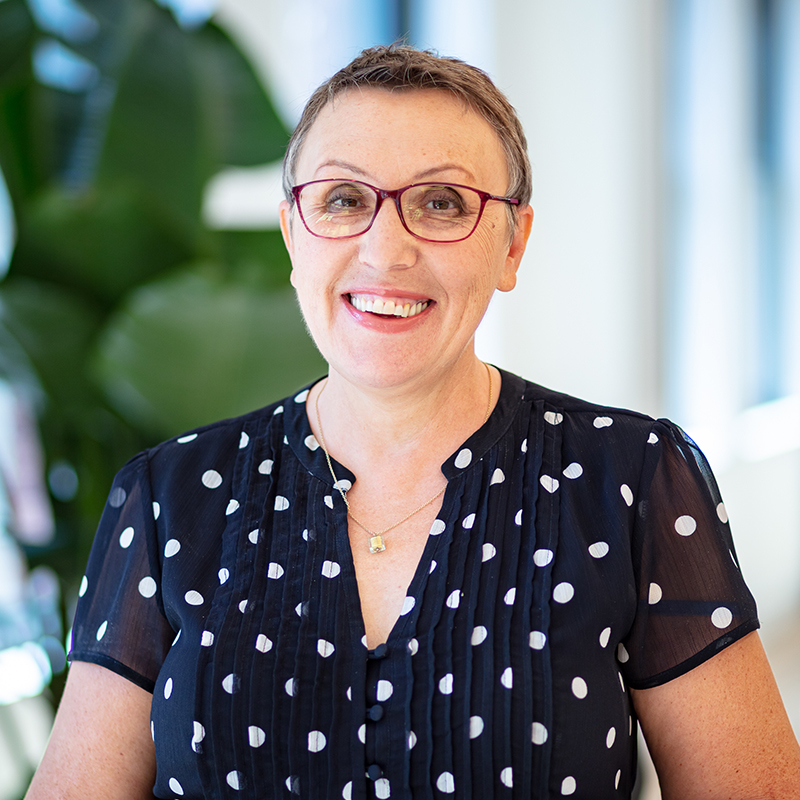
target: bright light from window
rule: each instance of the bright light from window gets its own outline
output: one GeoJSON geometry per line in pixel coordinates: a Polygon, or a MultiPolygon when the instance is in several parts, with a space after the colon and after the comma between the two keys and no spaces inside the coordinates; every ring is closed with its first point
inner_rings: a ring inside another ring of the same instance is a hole
{"type": "Polygon", "coordinates": [[[0,650],[0,705],[7,705],[28,697],[33,697],[41,693],[49,683],[52,675],[49,659],[44,650],[36,643],[29,642],[19,646],[0,650]]]}
{"type": "Polygon", "coordinates": [[[33,56],[33,63],[35,75],[40,82],[48,86],[70,92],[79,92],[87,90],[97,82],[99,75],[97,68],[90,62],[72,51],[54,39],[45,39],[36,45],[33,56]]]}
{"type": "Polygon", "coordinates": [[[0,279],[4,277],[9,267],[16,237],[15,224],[11,201],[3,175],[0,170],[0,279]]]}
{"type": "Polygon", "coordinates": [[[98,32],[99,26],[98,21],[73,0],[28,0],[28,4],[39,27],[44,30],[62,37],[69,41],[76,42],[81,42],[89,40],[98,32]]]}
{"type": "Polygon", "coordinates": [[[181,26],[188,28],[198,27],[207,21],[215,11],[217,7],[217,0],[156,0],[161,5],[170,9],[181,26]]]}

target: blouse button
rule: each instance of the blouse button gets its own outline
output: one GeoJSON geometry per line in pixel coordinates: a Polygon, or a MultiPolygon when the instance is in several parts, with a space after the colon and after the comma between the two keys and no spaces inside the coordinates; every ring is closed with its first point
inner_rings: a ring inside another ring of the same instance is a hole
{"type": "Polygon", "coordinates": [[[383,771],[381,767],[376,764],[371,764],[367,769],[367,776],[370,780],[375,781],[379,780],[383,775],[383,771]]]}
{"type": "Polygon", "coordinates": [[[383,718],[384,710],[383,706],[377,704],[370,707],[367,711],[367,717],[371,720],[376,722],[383,718]]]}
{"type": "Polygon", "coordinates": [[[386,657],[388,649],[386,643],[381,643],[374,649],[368,651],[368,658],[373,659],[382,659],[386,657]]]}

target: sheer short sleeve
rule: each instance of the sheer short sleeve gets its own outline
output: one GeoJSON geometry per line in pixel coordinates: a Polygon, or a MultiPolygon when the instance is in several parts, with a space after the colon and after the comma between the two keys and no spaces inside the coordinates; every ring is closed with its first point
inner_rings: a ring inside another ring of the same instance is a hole
{"type": "Polygon", "coordinates": [[[684,674],[759,626],[755,603],[741,575],[728,523],[727,513],[708,463],[696,444],[678,427],[664,420],[655,423],[649,436],[637,498],[632,555],[638,595],[635,622],[618,651],[624,676],[633,688],[651,688],[684,674]]]}
{"type": "Polygon", "coordinates": [[[155,527],[158,507],[152,502],[147,454],[140,454],[128,463],[116,477],[104,510],[81,585],[73,630],[70,660],[97,663],[114,671],[152,693],[161,664],[176,634],[164,615],[161,594],[159,556],[155,527]]]}

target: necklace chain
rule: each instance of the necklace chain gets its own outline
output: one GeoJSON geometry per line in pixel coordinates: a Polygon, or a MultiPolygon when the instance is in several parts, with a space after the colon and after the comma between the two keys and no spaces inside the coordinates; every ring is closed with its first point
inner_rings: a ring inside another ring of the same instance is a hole
{"type": "MultiPolygon", "coordinates": [[[[324,452],[330,473],[347,509],[348,516],[370,536],[369,548],[371,553],[383,552],[386,548],[383,536],[388,532],[398,527],[415,515],[430,505],[442,495],[447,487],[447,483],[432,497],[398,521],[379,531],[373,531],[358,519],[353,513],[346,495],[346,491],[342,487],[335,474],[330,456],[325,443],[322,428],[319,407],[319,399],[327,385],[327,379],[317,395],[315,402],[315,408],[317,424],[320,436],[320,444],[324,452]]],[[[489,398],[482,426],[487,422],[491,413],[493,389],[492,373],[489,365],[484,362],[487,372],[489,384],[489,398]]]]}

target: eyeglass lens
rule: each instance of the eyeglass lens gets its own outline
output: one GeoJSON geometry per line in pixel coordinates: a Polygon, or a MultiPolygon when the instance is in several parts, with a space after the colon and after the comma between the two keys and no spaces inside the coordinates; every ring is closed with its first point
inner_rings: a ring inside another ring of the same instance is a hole
{"type": "MultiPolygon", "coordinates": [[[[452,241],[464,238],[472,232],[481,213],[482,199],[477,191],[464,187],[440,183],[410,186],[399,195],[403,219],[409,231],[423,238],[435,241],[452,241]]],[[[367,230],[375,217],[379,194],[371,187],[358,181],[325,180],[308,184],[303,187],[298,200],[304,221],[313,234],[329,238],[339,238],[357,235],[367,230]]]]}

